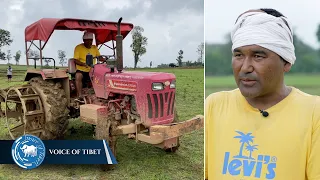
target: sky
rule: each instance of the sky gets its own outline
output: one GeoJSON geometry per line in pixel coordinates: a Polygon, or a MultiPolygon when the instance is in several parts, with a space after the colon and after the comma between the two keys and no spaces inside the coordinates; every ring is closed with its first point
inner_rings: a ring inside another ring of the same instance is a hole
{"type": "MultiPolygon", "coordinates": [[[[138,66],[143,67],[149,66],[151,60],[154,67],[163,63],[177,63],[176,59],[180,49],[184,51],[184,55],[183,61],[196,61],[198,57],[197,48],[204,40],[204,2],[200,0],[185,0],[183,1],[161,0],[67,0],[0,0],[0,24],[0,28],[10,31],[13,42],[10,47],[4,47],[0,49],[6,52],[9,48],[14,56],[16,51],[21,50],[22,54],[19,64],[26,64],[25,56],[24,31],[27,26],[42,18],[75,18],[90,19],[110,21],[116,21],[121,17],[123,18],[122,22],[128,22],[144,28],[143,35],[148,38],[147,53],[142,56],[138,66]]],[[[44,49],[43,54],[46,57],[52,57],[58,61],[58,50],[62,50],[66,51],[67,58],[72,58],[74,49],[77,44],[82,43],[82,32],[78,31],[55,31],[52,35],[44,49]]],[[[132,52],[130,48],[132,41],[132,37],[130,33],[124,40],[123,44],[124,52],[124,66],[133,67],[134,61],[132,52]]],[[[100,54],[105,54],[109,52],[107,49],[102,49],[100,54]]],[[[32,49],[37,50],[34,46],[32,49]]]]}
{"type": "Polygon", "coordinates": [[[320,0],[295,0],[291,1],[285,0],[244,0],[240,1],[236,0],[232,1],[224,0],[205,0],[205,42],[210,43],[224,43],[226,39],[226,33],[229,37],[229,33],[231,30],[235,21],[240,14],[250,9],[265,8],[272,8],[277,10],[286,16],[291,22],[294,28],[294,31],[302,41],[315,48],[320,48],[319,43],[320,44],[317,40],[316,33],[318,26],[320,23],[320,9],[319,11],[320,4],[320,0]]]}

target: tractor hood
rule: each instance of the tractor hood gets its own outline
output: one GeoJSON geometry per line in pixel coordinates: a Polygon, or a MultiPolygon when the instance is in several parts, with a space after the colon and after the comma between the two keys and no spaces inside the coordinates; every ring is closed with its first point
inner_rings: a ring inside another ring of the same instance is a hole
{"type": "Polygon", "coordinates": [[[131,81],[149,81],[147,80],[154,81],[173,80],[177,79],[176,78],[175,75],[171,73],[159,72],[152,72],[132,71],[122,71],[120,74],[115,68],[114,72],[111,72],[111,69],[107,67],[103,64],[98,64],[96,65],[95,65],[91,72],[92,73],[93,73],[95,77],[103,77],[110,79],[115,79],[131,81]]]}
{"type": "Polygon", "coordinates": [[[129,72],[115,73],[111,73],[106,75],[106,76],[117,79],[130,80],[144,80],[159,81],[163,80],[174,79],[176,78],[174,74],[161,72],[145,72],[131,71],[127,71],[129,72]]]}
{"type": "MultiPolygon", "coordinates": [[[[104,65],[98,64],[100,65],[95,65],[91,72],[92,84],[98,88],[102,88],[101,91],[105,91],[117,93],[125,93],[130,92],[129,93],[141,92],[146,93],[147,90],[152,90],[152,86],[163,86],[164,89],[170,89],[170,85],[174,84],[173,86],[175,87],[175,82],[176,78],[174,74],[170,73],[158,72],[148,72],[128,71],[124,71],[120,73],[115,69],[113,73],[110,68],[108,68],[104,65]]],[[[103,95],[96,91],[97,97],[103,97],[103,95]]]]}

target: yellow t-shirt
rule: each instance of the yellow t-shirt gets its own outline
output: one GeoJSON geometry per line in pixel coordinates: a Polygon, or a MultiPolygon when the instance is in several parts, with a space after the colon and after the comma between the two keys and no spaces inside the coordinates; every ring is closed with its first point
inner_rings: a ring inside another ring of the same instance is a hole
{"type": "Polygon", "coordinates": [[[214,93],[208,96],[206,100],[205,121],[205,177],[209,180],[250,180],[263,179],[286,180],[320,180],[320,97],[316,96],[312,96],[292,87],[292,91],[287,97],[277,104],[266,110],[270,115],[264,118],[259,110],[252,107],[245,99],[242,95],[239,89],[214,93]]]}
{"type": "MultiPolygon", "coordinates": [[[[87,48],[83,45],[85,44],[80,44],[76,46],[74,50],[74,59],[77,59],[84,63],[86,63],[86,55],[89,53],[95,57],[100,55],[100,53],[98,49],[95,45],[92,45],[90,49],[87,48]]],[[[90,67],[87,67],[76,65],[76,69],[81,71],[88,72],[90,71],[90,67]]],[[[96,59],[94,59],[94,64],[96,63],[96,59]]]]}

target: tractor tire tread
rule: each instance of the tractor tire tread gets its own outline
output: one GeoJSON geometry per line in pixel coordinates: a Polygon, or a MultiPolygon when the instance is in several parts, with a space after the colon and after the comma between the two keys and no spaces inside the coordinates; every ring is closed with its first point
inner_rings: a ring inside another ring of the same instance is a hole
{"type": "Polygon", "coordinates": [[[33,86],[39,94],[40,98],[41,98],[43,107],[45,112],[45,132],[40,134],[40,138],[44,140],[48,140],[59,139],[63,138],[69,124],[68,117],[69,111],[67,107],[68,105],[67,98],[65,92],[62,88],[61,82],[55,82],[52,80],[43,80],[42,77],[35,77],[29,80],[29,84],[33,86]]]}

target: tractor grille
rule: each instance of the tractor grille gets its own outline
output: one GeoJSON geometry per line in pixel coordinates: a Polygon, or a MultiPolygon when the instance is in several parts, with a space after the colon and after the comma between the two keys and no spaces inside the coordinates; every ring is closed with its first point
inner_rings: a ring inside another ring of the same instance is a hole
{"type": "Polygon", "coordinates": [[[160,118],[168,116],[173,114],[174,112],[174,106],[175,92],[173,91],[170,92],[153,94],[147,94],[148,108],[148,118],[160,118]]]}

